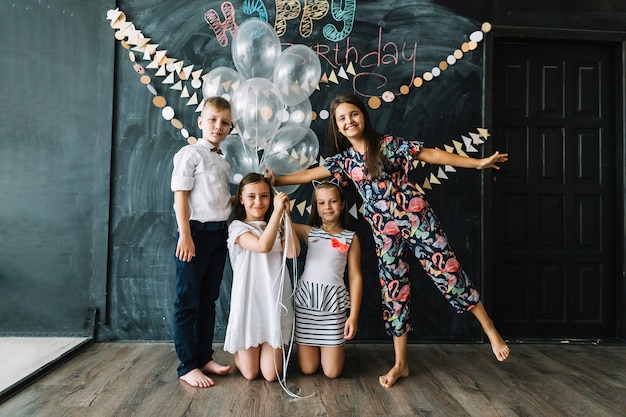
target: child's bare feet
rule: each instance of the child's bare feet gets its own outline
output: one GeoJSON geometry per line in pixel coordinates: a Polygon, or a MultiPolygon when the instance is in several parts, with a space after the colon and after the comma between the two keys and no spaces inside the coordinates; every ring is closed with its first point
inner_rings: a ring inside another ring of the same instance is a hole
{"type": "Polygon", "coordinates": [[[201,371],[206,374],[226,375],[232,372],[232,369],[230,365],[222,365],[218,363],[214,360],[211,360],[201,368],[201,371]]]}
{"type": "Polygon", "coordinates": [[[401,366],[395,365],[388,373],[379,377],[379,383],[384,387],[388,388],[392,387],[396,383],[398,379],[409,376],[409,371],[408,366],[401,366]]]}
{"type": "Polygon", "coordinates": [[[214,385],[214,381],[203,373],[200,369],[196,368],[186,374],[179,377],[179,379],[194,387],[202,388],[206,388],[210,387],[214,385]]]}
{"type": "Polygon", "coordinates": [[[485,332],[489,339],[492,349],[492,350],[498,361],[503,361],[508,358],[510,353],[510,349],[504,340],[499,333],[494,327],[490,329],[485,329],[485,332]]]}

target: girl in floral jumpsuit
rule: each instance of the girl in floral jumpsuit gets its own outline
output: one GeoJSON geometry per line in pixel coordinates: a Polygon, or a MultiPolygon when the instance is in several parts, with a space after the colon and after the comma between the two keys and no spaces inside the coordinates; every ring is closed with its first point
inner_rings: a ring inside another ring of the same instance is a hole
{"type": "Polygon", "coordinates": [[[364,216],[372,228],[378,258],[384,320],[386,329],[394,340],[395,364],[388,373],[379,377],[380,384],[390,388],[398,379],[410,375],[406,361],[407,333],[411,326],[409,314],[410,300],[409,266],[406,257],[412,253],[447,300],[460,313],[471,311],[480,322],[491,344],[495,357],[502,362],[508,357],[510,350],[495,328],[480,299],[479,293],[460,265],[435,214],[424,198],[421,188],[409,181],[408,174],[420,162],[474,169],[500,168],[495,164],[508,161],[508,154],[495,153],[488,158],[474,159],[436,149],[422,147],[422,143],[377,133],[372,127],[366,108],[356,95],[345,95],[334,98],[330,106],[329,138],[334,156],[327,158],[322,166],[275,178],[275,185],[298,184],[332,176],[341,180],[352,180],[364,202],[364,216]]]}

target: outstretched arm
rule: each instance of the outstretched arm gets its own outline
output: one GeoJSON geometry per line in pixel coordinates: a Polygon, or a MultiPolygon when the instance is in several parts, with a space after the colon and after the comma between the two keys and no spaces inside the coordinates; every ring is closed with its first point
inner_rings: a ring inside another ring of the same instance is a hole
{"type": "Polygon", "coordinates": [[[292,174],[289,174],[278,177],[274,176],[273,172],[269,171],[268,175],[272,184],[276,186],[288,185],[303,184],[316,180],[320,180],[331,176],[331,174],[324,166],[319,166],[314,168],[302,170],[292,174]]]}
{"type": "Polygon", "coordinates": [[[422,148],[418,156],[419,160],[432,164],[441,165],[448,165],[463,168],[473,168],[481,170],[486,168],[501,169],[496,163],[505,163],[508,159],[508,153],[501,154],[497,152],[486,158],[475,158],[467,157],[433,148],[422,148]]]}

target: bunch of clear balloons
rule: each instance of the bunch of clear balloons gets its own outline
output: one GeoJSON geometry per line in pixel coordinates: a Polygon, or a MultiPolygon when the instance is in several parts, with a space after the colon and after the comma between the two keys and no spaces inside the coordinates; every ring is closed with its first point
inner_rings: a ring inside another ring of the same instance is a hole
{"type": "MultiPolygon", "coordinates": [[[[237,71],[227,67],[216,67],[205,76],[202,89],[204,97],[221,96],[231,101],[234,130],[221,144],[224,156],[231,166],[231,184],[238,184],[244,175],[250,172],[262,172],[266,168],[271,170],[277,175],[285,175],[308,168],[316,161],[319,151],[319,141],[314,131],[310,128],[312,109],[309,97],[317,89],[321,74],[321,64],[315,52],[305,45],[295,44],[281,51],[281,43],[273,28],[267,23],[258,19],[249,19],[239,26],[232,38],[232,58],[237,71]]],[[[296,186],[281,189],[289,193],[295,190],[296,186]]]]}

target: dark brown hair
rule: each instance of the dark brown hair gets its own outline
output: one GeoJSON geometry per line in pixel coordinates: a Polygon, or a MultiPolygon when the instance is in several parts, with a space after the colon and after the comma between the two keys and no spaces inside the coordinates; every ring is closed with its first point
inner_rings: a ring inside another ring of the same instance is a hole
{"type": "Polygon", "coordinates": [[[233,219],[243,221],[246,217],[246,213],[244,205],[240,202],[242,195],[243,189],[246,185],[263,182],[266,183],[270,192],[270,203],[268,209],[265,214],[264,219],[267,222],[271,216],[273,209],[273,195],[274,195],[270,181],[261,174],[252,172],[245,175],[238,185],[234,210],[233,219]]]}
{"type": "Polygon", "coordinates": [[[330,117],[328,132],[328,137],[330,141],[331,151],[334,154],[340,153],[352,146],[348,139],[344,135],[340,133],[337,125],[335,113],[338,106],[345,103],[354,105],[360,110],[364,117],[364,136],[367,144],[367,148],[365,156],[365,167],[369,178],[372,179],[380,177],[384,166],[384,159],[380,151],[380,143],[382,135],[373,128],[368,112],[362,100],[353,94],[346,94],[335,97],[331,102],[329,107],[330,117]]]}

